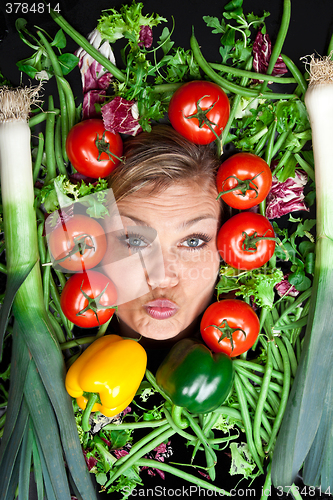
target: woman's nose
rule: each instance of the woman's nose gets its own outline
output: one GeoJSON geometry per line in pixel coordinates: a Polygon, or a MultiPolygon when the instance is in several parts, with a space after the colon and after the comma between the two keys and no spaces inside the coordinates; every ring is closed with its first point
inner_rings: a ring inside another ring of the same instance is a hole
{"type": "Polygon", "coordinates": [[[180,277],[179,272],[179,263],[175,253],[171,252],[163,252],[163,266],[153,266],[147,274],[147,282],[150,287],[155,288],[164,288],[175,287],[179,282],[180,277]]]}

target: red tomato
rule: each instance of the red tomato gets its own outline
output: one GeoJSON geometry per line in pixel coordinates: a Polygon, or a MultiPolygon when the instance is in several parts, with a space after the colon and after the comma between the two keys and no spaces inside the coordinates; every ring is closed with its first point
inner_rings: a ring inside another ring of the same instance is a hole
{"type": "Polygon", "coordinates": [[[230,219],[223,224],[218,234],[217,241],[217,247],[221,257],[226,263],[235,268],[249,270],[263,266],[274,254],[275,246],[275,240],[265,238],[275,238],[273,227],[267,218],[259,214],[250,212],[242,212],[230,218],[230,219]]]}
{"type": "Polygon", "coordinates": [[[66,142],[66,149],[69,160],[75,169],[80,173],[86,176],[94,178],[103,178],[109,175],[116,167],[120,162],[120,158],[123,152],[123,144],[120,134],[105,130],[102,119],[88,119],[78,123],[69,131],[66,142]]]}
{"type": "Polygon", "coordinates": [[[90,271],[83,273],[75,273],[69,278],[64,287],[60,299],[60,304],[63,312],[68,319],[77,326],[84,328],[91,328],[96,327],[105,323],[111,318],[115,310],[117,295],[116,289],[112,281],[103,274],[95,271],[90,271]],[[85,295],[93,299],[89,306],[89,302],[85,295]]]}
{"type": "Polygon", "coordinates": [[[83,271],[95,267],[102,259],[106,251],[107,246],[105,233],[103,227],[94,219],[88,216],[77,214],[57,227],[50,234],[48,243],[52,256],[56,262],[58,264],[65,269],[72,271],[83,271]]]}
{"type": "Polygon", "coordinates": [[[237,356],[245,352],[253,346],[258,336],[260,329],[260,322],[254,310],[244,301],[235,299],[225,299],[210,305],[205,311],[202,318],[200,328],[202,338],[209,348],[214,352],[223,352],[232,357],[237,356]]]}
{"type": "Polygon", "coordinates": [[[204,121],[192,116],[200,112],[200,108],[209,120],[211,122],[211,126],[219,137],[228,120],[230,111],[230,104],[227,96],[223,90],[215,83],[203,81],[192,81],[180,86],[173,95],[170,101],[168,111],[169,118],[172,126],[176,130],[187,139],[197,144],[209,144],[217,138],[213,132],[204,121]]]}
{"type": "Polygon", "coordinates": [[[217,188],[220,194],[239,186],[239,188],[221,196],[226,204],[234,208],[244,210],[252,207],[262,202],[266,197],[270,190],[272,182],[272,173],[267,163],[261,158],[251,153],[242,152],[235,154],[222,163],[218,170],[216,180],[217,184],[217,188]]]}

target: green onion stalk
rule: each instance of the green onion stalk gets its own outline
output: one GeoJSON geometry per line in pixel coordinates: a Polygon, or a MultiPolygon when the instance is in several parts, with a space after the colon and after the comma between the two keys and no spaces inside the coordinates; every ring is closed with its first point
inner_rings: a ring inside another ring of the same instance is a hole
{"type": "Polygon", "coordinates": [[[285,486],[292,484],[301,466],[304,484],[320,486],[323,491],[333,487],[332,455],[333,451],[332,376],[333,336],[332,322],[333,308],[333,185],[331,180],[333,168],[332,141],[333,117],[333,61],[327,56],[316,59],[312,57],[310,63],[310,81],[305,96],[305,102],[310,119],[315,167],[317,215],[316,262],[307,327],[304,339],[302,353],[274,451],[272,466],[273,485],[285,486]]]}
{"type": "Polygon", "coordinates": [[[6,420],[0,450],[0,499],[13,500],[18,490],[20,498],[28,498],[31,465],[33,464],[38,491],[55,500],[71,500],[70,480],[83,500],[96,499],[95,493],[84,458],[78,436],[71,400],[66,391],[64,383],[65,371],[64,360],[44,304],[41,267],[38,246],[36,214],[34,207],[33,171],[31,157],[31,137],[28,122],[30,106],[38,100],[38,87],[11,89],[3,86],[0,90],[0,168],[7,271],[7,288],[0,319],[0,351],[9,316],[14,315],[12,359],[11,363],[12,369],[6,420]]]}

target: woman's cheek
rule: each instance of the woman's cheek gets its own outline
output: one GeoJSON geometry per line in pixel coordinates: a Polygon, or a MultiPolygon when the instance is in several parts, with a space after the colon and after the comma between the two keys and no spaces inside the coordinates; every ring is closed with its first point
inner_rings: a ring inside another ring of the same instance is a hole
{"type": "Polygon", "coordinates": [[[213,249],[209,249],[205,251],[184,251],[179,255],[177,270],[179,280],[183,282],[188,282],[190,287],[193,280],[197,285],[200,283],[206,284],[211,282],[215,283],[219,269],[219,259],[218,252],[213,249]]]}

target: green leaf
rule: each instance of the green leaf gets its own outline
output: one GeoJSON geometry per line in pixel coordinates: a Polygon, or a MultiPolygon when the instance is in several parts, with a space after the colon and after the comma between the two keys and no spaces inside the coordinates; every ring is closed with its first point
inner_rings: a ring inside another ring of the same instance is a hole
{"type": "Polygon", "coordinates": [[[29,421],[24,435],[21,448],[21,452],[19,473],[19,477],[18,492],[19,498],[29,498],[29,491],[30,479],[31,465],[33,442],[33,431],[31,427],[31,422],[29,421]]]}
{"type": "Polygon", "coordinates": [[[253,478],[253,470],[255,469],[256,465],[248,449],[247,443],[230,443],[231,459],[231,466],[229,472],[230,475],[236,475],[240,474],[246,479],[253,478]]]}
{"type": "Polygon", "coordinates": [[[128,441],[129,437],[129,433],[126,430],[123,429],[119,430],[115,430],[111,431],[110,436],[112,444],[112,449],[119,449],[123,448],[128,441]]]}
{"type": "Polygon", "coordinates": [[[52,42],[51,41],[51,46],[54,46],[58,48],[59,49],[65,48],[66,46],[66,38],[62,29],[60,29],[56,34],[52,42]]]}
{"type": "Polygon", "coordinates": [[[25,399],[34,425],[35,432],[38,438],[50,477],[56,500],[70,499],[70,494],[59,434],[55,431],[57,424],[53,409],[50,401],[35,365],[33,359],[29,365],[24,388],[25,399]]]}
{"type": "Polygon", "coordinates": [[[203,20],[206,22],[207,26],[213,28],[213,29],[212,33],[216,34],[220,33],[224,33],[226,29],[224,20],[222,20],[223,25],[221,23],[217,17],[207,16],[203,16],[203,20]]]}
{"type": "Polygon", "coordinates": [[[79,59],[78,57],[73,54],[67,53],[65,53],[57,57],[60,64],[62,71],[63,75],[67,75],[69,73],[78,65],[79,59]]]}

